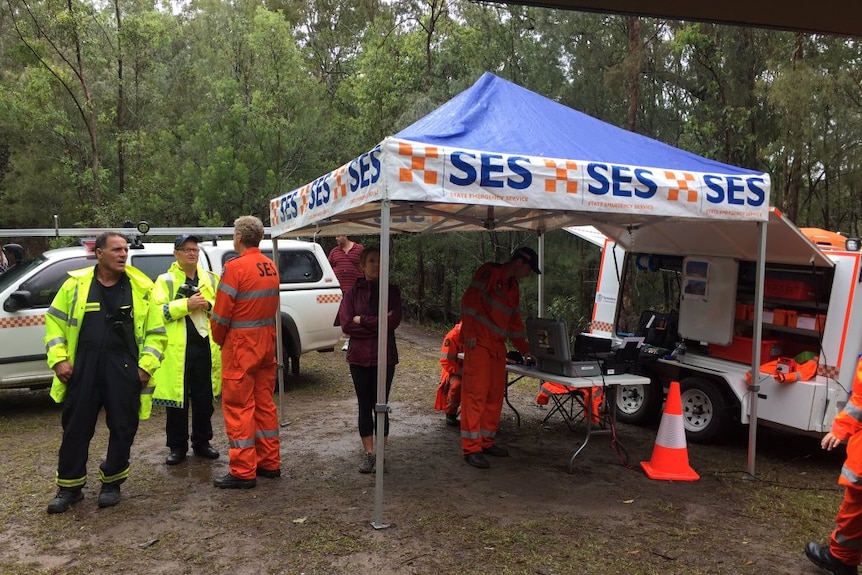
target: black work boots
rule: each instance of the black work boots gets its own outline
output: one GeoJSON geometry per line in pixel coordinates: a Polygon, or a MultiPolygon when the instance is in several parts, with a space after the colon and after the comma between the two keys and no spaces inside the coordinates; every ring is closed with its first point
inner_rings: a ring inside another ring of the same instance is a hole
{"type": "Polygon", "coordinates": [[[74,504],[82,500],[84,496],[81,488],[61,488],[58,489],[56,496],[48,503],[47,512],[50,514],[57,514],[66,512],[74,504]]]}

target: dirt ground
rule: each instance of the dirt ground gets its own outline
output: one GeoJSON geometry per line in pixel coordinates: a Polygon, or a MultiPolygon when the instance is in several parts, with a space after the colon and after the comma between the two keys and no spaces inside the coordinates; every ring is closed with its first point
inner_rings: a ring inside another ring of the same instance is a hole
{"type": "MultiPolygon", "coordinates": [[[[357,432],[355,400],[343,352],[303,356],[302,375],[288,380],[287,391],[275,400],[283,407],[281,438],[284,477],[277,480],[258,479],[257,489],[240,491],[214,489],[211,478],[227,471],[226,456],[214,462],[194,457],[175,467],[166,467],[162,410],[141,425],[132,454],[132,471],[117,508],[97,509],[97,465],[105,450],[106,430],[101,422],[91,447],[85,499],[64,515],[50,516],[44,510],[55,489],[53,479],[60,436],[59,409],[44,392],[0,392],[0,465],[4,479],[0,508],[4,523],[0,553],[0,573],[297,574],[648,574],[818,574],[801,553],[806,540],[827,538],[842,493],[835,485],[843,454],[820,452],[817,440],[759,429],[755,477],[748,476],[747,430],[743,430],[715,446],[688,445],[688,457],[701,479],[692,483],[649,480],[638,467],[651,456],[656,430],[618,425],[616,436],[623,450],[613,450],[610,435],[596,435],[575,463],[574,474],[567,473],[568,459],[582,437],[556,419],[542,426],[543,411],[535,406],[536,385],[522,381],[510,389],[511,400],[522,416],[519,427],[512,411],[504,405],[499,443],[511,449],[511,458],[491,458],[491,470],[473,469],[462,460],[457,431],[444,425],[443,415],[432,410],[442,331],[402,324],[397,333],[402,362],[397,369],[391,398],[392,428],[383,481],[382,507],[374,506],[379,477],[357,473],[361,450],[357,432]]],[[[227,445],[220,409],[216,409],[214,445],[226,455],[227,445]]]]}

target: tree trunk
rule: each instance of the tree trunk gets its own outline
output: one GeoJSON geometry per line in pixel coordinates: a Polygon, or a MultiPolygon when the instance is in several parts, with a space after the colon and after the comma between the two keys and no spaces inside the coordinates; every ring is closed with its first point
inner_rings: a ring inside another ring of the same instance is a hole
{"type": "Polygon", "coordinates": [[[117,28],[117,74],[118,82],[117,105],[116,119],[117,135],[117,167],[118,193],[123,194],[125,190],[125,160],[124,139],[126,108],[124,92],[123,63],[122,27],[121,12],[119,4],[119,0],[114,0],[114,5],[117,28]]]}
{"type": "MultiPolygon", "coordinates": [[[[804,153],[802,138],[802,131],[799,127],[800,117],[791,122],[789,137],[791,144],[792,154],[782,211],[791,221],[796,222],[799,210],[799,198],[802,185],[802,157],[804,153]]],[[[796,33],[792,58],[792,66],[795,70],[801,63],[804,57],[803,48],[804,37],[803,33],[796,33]]]]}
{"type": "Polygon", "coordinates": [[[640,19],[636,16],[630,16],[626,17],[628,32],[628,64],[627,68],[628,74],[629,99],[628,106],[628,124],[627,129],[633,132],[637,132],[637,114],[639,98],[639,84],[640,72],[642,65],[642,51],[640,33],[640,19]]]}
{"type": "MultiPolygon", "coordinates": [[[[90,165],[93,179],[92,188],[94,205],[99,208],[102,204],[102,198],[100,188],[100,159],[97,134],[97,120],[91,95],[87,81],[84,66],[81,45],[81,39],[76,30],[74,35],[75,53],[76,58],[75,69],[84,97],[84,104],[83,109],[86,119],[86,124],[91,146],[91,160],[90,165]]],[[[74,7],[73,0],[67,0],[67,7],[71,21],[75,21],[74,7]]]]}

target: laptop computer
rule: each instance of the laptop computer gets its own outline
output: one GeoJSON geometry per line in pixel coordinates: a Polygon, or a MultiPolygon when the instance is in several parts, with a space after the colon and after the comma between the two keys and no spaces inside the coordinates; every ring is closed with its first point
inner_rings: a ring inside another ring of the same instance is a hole
{"type": "Polygon", "coordinates": [[[525,322],[530,349],[530,353],[536,360],[538,369],[547,373],[567,377],[588,377],[601,375],[601,369],[598,361],[572,362],[568,331],[565,320],[546,318],[528,318],[525,322]]]}

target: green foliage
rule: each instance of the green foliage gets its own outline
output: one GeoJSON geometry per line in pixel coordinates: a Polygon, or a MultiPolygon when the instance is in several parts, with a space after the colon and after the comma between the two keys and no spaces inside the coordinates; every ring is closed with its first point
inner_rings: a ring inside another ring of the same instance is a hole
{"type": "MultiPolygon", "coordinates": [[[[178,13],[139,2],[112,4],[50,0],[8,0],[0,18],[0,227],[50,227],[56,212],[64,223],[113,226],[126,219],[145,219],[158,226],[229,225],[239,213],[254,213],[266,219],[267,200],[304,184],[365,151],[439,106],[489,71],[598,118],[718,160],[771,173],[773,201],[799,225],[823,227],[858,236],[862,219],[859,81],[862,59],[859,40],[639,18],[639,44],[630,45],[631,19],[608,15],[466,1],[416,0],[394,3],[377,0],[279,0],[273,3],[195,0],[178,13]]],[[[530,235],[492,233],[393,237],[393,279],[403,287],[411,315],[448,324],[458,316],[460,298],[473,271],[484,261],[503,261],[517,245],[536,245],[530,235]]],[[[583,329],[591,313],[599,253],[560,230],[546,236],[545,311],[583,329]]],[[[535,279],[522,285],[524,315],[538,315],[535,279]]]]}

